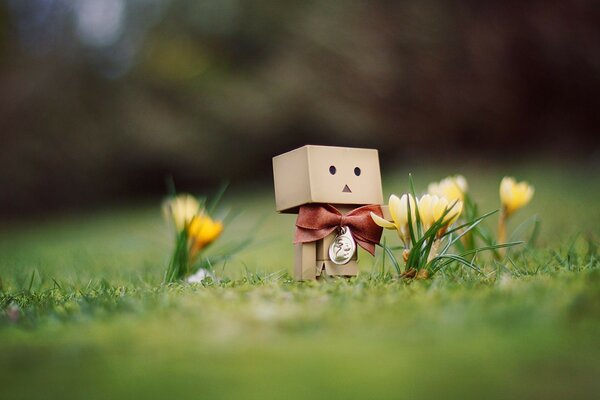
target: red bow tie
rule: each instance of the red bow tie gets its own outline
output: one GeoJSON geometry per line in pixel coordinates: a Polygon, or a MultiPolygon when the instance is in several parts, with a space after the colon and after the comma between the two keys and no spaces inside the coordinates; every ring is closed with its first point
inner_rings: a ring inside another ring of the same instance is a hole
{"type": "Polygon", "coordinates": [[[300,207],[298,217],[296,221],[295,244],[316,241],[322,239],[330,234],[339,227],[345,226],[349,227],[353,237],[360,246],[374,256],[375,247],[380,241],[383,229],[374,223],[370,215],[370,212],[382,217],[382,212],[380,206],[376,205],[368,205],[357,208],[344,215],[333,206],[328,204],[308,204],[300,207]]]}

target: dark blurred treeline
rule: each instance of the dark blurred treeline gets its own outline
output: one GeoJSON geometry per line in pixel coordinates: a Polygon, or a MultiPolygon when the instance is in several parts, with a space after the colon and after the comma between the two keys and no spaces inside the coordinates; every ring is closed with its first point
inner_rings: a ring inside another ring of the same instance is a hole
{"type": "Polygon", "coordinates": [[[572,158],[598,156],[600,117],[600,8],[597,1],[506,1],[456,0],[358,1],[170,0],[7,0],[0,2],[0,183],[0,209],[6,213],[98,203],[107,199],[164,193],[164,177],[171,173],[181,187],[195,187],[224,180],[270,179],[270,157],[305,143],[379,147],[384,161],[410,159],[420,156],[461,157],[465,154],[499,158],[549,154],[572,158]]]}

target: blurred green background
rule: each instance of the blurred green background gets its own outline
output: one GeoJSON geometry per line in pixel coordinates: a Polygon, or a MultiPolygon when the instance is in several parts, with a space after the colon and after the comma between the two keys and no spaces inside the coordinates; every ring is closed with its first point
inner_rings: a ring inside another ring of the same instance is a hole
{"type": "Polygon", "coordinates": [[[226,179],[238,184],[270,181],[270,157],[307,143],[379,148],[384,167],[433,164],[441,160],[472,163],[546,158],[558,163],[575,161],[587,168],[599,169],[600,34],[596,1],[520,2],[410,0],[399,2],[389,1],[141,0],[4,0],[0,2],[0,178],[0,210],[4,215],[42,213],[52,210],[96,207],[165,194],[165,176],[172,175],[181,190],[201,191],[226,179]]]}

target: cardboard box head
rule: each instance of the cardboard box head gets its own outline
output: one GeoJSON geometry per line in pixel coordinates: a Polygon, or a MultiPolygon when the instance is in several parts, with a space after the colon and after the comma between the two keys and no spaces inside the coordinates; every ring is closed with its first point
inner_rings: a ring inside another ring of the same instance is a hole
{"type": "Polygon", "coordinates": [[[383,200],[379,161],[377,150],[369,149],[308,145],[280,155],[273,158],[273,168],[276,204],[277,211],[287,213],[295,213],[301,205],[312,203],[323,203],[349,205],[382,204],[383,200]]]}

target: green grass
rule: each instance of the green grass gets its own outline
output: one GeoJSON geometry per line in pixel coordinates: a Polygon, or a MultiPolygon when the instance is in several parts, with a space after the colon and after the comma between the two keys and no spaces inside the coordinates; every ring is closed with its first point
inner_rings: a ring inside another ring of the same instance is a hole
{"type": "MultiPolygon", "coordinates": [[[[497,185],[504,171],[529,180],[537,187],[533,203],[516,215],[511,227],[537,212],[542,218],[542,231],[536,248],[510,250],[512,262],[484,262],[484,276],[457,267],[435,276],[431,281],[405,283],[381,274],[381,261],[361,253],[361,275],[358,279],[299,284],[291,281],[293,217],[274,214],[271,189],[231,191],[223,203],[243,212],[225,232],[221,245],[253,235],[257,244],[216,269],[225,279],[219,284],[161,286],[161,281],[172,244],[157,203],[6,226],[0,235],[0,398],[37,398],[129,399],[134,398],[245,398],[249,399],[314,398],[595,398],[600,394],[600,345],[600,256],[597,249],[600,219],[598,173],[576,169],[519,166],[516,171],[496,169],[463,170],[483,211],[497,207],[497,185]],[[253,230],[258,220],[262,228],[253,230]]],[[[417,190],[455,169],[433,170],[415,171],[417,190]]],[[[399,171],[385,179],[386,193],[406,191],[406,171],[399,171]]],[[[393,232],[386,232],[388,243],[395,243],[393,232]]]]}

